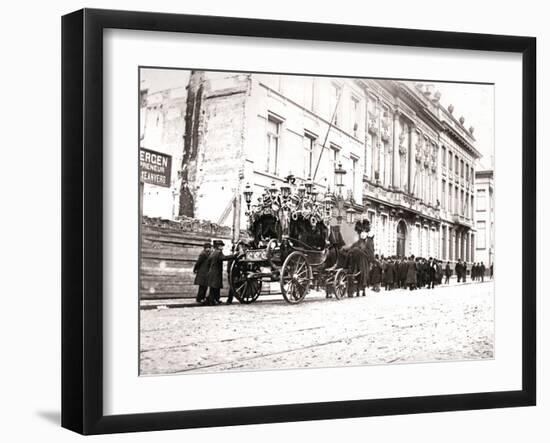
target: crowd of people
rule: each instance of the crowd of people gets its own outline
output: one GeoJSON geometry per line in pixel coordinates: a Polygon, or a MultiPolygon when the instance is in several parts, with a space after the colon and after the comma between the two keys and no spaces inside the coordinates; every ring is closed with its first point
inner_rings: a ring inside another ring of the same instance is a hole
{"type": "MultiPolygon", "coordinates": [[[[387,291],[400,288],[413,290],[425,287],[432,289],[441,284],[449,284],[453,271],[449,261],[445,265],[443,261],[432,257],[427,258],[414,256],[406,257],[396,256],[386,257],[376,254],[371,264],[367,283],[376,293],[382,288],[387,291]]],[[[457,282],[465,281],[466,271],[466,264],[459,260],[454,267],[454,272],[457,276],[457,282]]]]}
{"type": "MultiPolygon", "coordinates": [[[[459,259],[452,268],[449,260],[445,263],[441,260],[431,257],[427,258],[411,256],[407,257],[397,256],[386,257],[375,254],[372,259],[364,259],[369,255],[360,253],[362,260],[356,261],[359,265],[350,272],[355,275],[355,288],[348,287],[348,296],[364,294],[367,286],[375,292],[379,292],[382,288],[387,291],[398,289],[416,290],[422,288],[434,289],[438,285],[444,284],[448,285],[454,272],[458,283],[466,282],[468,271],[467,263],[459,259]]],[[[197,303],[208,305],[221,304],[220,291],[223,287],[223,262],[228,261],[227,270],[229,272],[231,261],[237,257],[237,253],[227,255],[223,254],[224,241],[217,240],[212,243],[205,243],[195,263],[193,270],[195,274],[194,284],[198,286],[196,298],[197,303]]],[[[483,262],[472,264],[470,274],[471,280],[484,282],[487,270],[483,262]]],[[[233,300],[233,293],[230,287],[226,303],[231,304],[233,300]]],[[[352,257],[351,252],[360,250],[360,244],[354,244],[348,253],[352,257]]],[[[365,236],[357,242],[367,244],[369,239],[365,236]]],[[[492,279],[493,266],[488,270],[492,279]]],[[[331,293],[327,290],[327,297],[331,297],[331,293]]]]}
{"type": "MultiPolygon", "coordinates": [[[[427,258],[411,256],[407,257],[396,256],[386,257],[376,254],[370,265],[367,279],[364,283],[358,282],[355,288],[348,291],[349,296],[357,295],[361,292],[365,295],[364,287],[370,287],[374,292],[378,292],[382,289],[389,291],[395,289],[403,289],[414,290],[422,288],[432,289],[441,284],[448,285],[452,276],[456,275],[457,283],[463,283],[467,281],[468,268],[467,263],[459,259],[453,268],[448,260],[445,264],[442,260],[431,257],[427,258]]],[[[481,261],[472,265],[470,272],[471,280],[484,282],[487,269],[481,261]]],[[[492,280],[492,264],[488,273],[492,280]]]]}
{"type": "MultiPolygon", "coordinates": [[[[225,255],[223,252],[224,242],[220,240],[215,240],[212,244],[208,242],[203,244],[203,249],[197,259],[193,268],[195,275],[194,284],[198,286],[198,291],[196,297],[196,302],[205,305],[216,305],[221,303],[221,296],[220,292],[223,287],[223,262],[233,260],[236,256],[236,254],[225,255]]],[[[226,303],[231,304],[233,300],[233,292],[230,287],[226,303]]],[[[229,272],[229,264],[227,268],[229,272]]]]}

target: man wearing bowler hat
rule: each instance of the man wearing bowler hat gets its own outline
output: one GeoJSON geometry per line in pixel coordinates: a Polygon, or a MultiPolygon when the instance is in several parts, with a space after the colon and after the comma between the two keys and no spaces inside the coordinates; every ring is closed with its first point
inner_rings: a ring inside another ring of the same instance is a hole
{"type": "Polygon", "coordinates": [[[195,274],[194,284],[199,286],[196,298],[197,303],[203,303],[206,299],[207,292],[208,286],[208,278],[209,264],[208,259],[210,255],[212,246],[210,242],[203,243],[203,249],[199,255],[195,263],[193,270],[195,274]]]}
{"type": "Polygon", "coordinates": [[[214,249],[208,260],[209,265],[208,276],[208,282],[209,292],[207,300],[208,305],[220,304],[220,289],[223,288],[223,261],[232,259],[236,256],[235,254],[229,255],[224,255],[222,250],[225,244],[220,240],[215,240],[213,243],[214,249]]]}

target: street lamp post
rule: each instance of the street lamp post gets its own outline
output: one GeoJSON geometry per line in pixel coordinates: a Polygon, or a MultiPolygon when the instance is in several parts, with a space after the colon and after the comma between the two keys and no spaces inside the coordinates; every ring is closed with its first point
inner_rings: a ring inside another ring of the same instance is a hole
{"type": "Polygon", "coordinates": [[[340,161],[334,171],[336,179],[336,184],[338,191],[335,197],[336,199],[336,205],[338,209],[337,222],[339,224],[341,224],[343,218],[342,216],[342,212],[344,205],[344,198],[342,193],[342,189],[344,185],[343,180],[344,175],[348,172],[341,167],[343,166],[340,161]]]}

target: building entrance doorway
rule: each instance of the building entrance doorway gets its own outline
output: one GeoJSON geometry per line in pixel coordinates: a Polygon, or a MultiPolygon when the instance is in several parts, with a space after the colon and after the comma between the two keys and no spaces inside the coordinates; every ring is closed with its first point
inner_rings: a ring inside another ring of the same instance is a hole
{"type": "Polygon", "coordinates": [[[398,223],[397,228],[397,232],[396,251],[396,255],[403,257],[405,256],[405,249],[407,233],[407,228],[405,222],[402,220],[398,223]]]}

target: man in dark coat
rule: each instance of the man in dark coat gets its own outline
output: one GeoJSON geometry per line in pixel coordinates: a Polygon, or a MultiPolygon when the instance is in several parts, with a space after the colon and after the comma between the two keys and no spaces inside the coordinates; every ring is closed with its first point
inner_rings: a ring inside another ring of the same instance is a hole
{"type": "Polygon", "coordinates": [[[424,265],[424,259],[419,257],[417,257],[416,262],[417,278],[417,282],[416,286],[417,288],[421,288],[425,285],[425,281],[424,276],[425,278],[424,265]]]}
{"type": "Polygon", "coordinates": [[[407,261],[405,257],[401,257],[400,263],[398,268],[399,282],[399,286],[402,288],[406,288],[406,283],[408,266],[407,261]]]}
{"type": "Polygon", "coordinates": [[[428,272],[428,288],[433,289],[434,289],[436,281],[437,266],[436,265],[435,261],[436,260],[431,257],[430,256],[428,263],[427,274],[428,272]]]}
{"type": "Polygon", "coordinates": [[[460,259],[458,259],[456,264],[455,267],[455,272],[457,276],[457,283],[460,283],[462,276],[462,267],[460,259]]]}
{"type": "Polygon", "coordinates": [[[479,273],[482,282],[484,281],[485,271],[486,273],[486,268],[483,262],[481,262],[481,264],[479,266],[479,273]]]}
{"type": "Polygon", "coordinates": [[[385,290],[392,290],[394,286],[395,276],[395,266],[396,266],[392,258],[391,258],[389,259],[388,259],[385,267],[384,278],[385,290]]]}
{"type": "Polygon", "coordinates": [[[376,254],[372,263],[371,274],[371,278],[370,282],[373,288],[373,291],[378,292],[380,291],[381,275],[382,271],[380,262],[378,254],[376,254]]]}
{"type": "Polygon", "coordinates": [[[450,266],[450,262],[447,262],[444,273],[445,273],[445,284],[449,284],[450,278],[452,274],[452,270],[450,266]]]}
{"type": "Polygon", "coordinates": [[[236,255],[224,255],[222,250],[225,242],[217,239],[214,243],[214,249],[208,260],[209,265],[208,278],[209,293],[208,298],[208,304],[213,305],[221,303],[220,298],[220,289],[223,288],[223,262],[234,258],[236,255]]]}
{"type": "Polygon", "coordinates": [[[409,291],[410,290],[416,289],[417,279],[416,268],[416,264],[414,255],[411,255],[409,260],[407,263],[407,272],[405,284],[409,287],[409,291]]]}
{"type": "Polygon", "coordinates": [[[194,265],[193,270],[195,274],[194,284],[199,286],[196,298],[197,303],[202,303],[206,300],[206,296],[208,287],[208,271],[209,267],[208,258],[211,252],[211,244],[208,242],[203,244],[203,249],[199,255],[194,265]]]}

